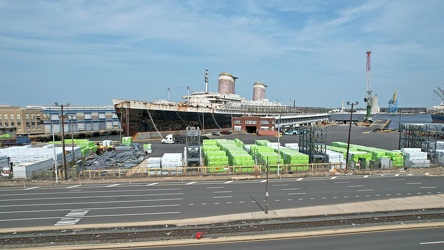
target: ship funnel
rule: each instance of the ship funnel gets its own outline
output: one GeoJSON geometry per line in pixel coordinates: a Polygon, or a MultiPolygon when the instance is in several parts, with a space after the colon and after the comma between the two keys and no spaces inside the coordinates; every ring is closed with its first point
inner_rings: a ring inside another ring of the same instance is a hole
{"type": "Polygon", "coordinates": [[[253,101],[260,101],[264,99],[265,99],[265,88],[268,86],[261,82],[255,82],[253,88],[253,101]]]}
{"type": "Polygon", "coordinates": [[[234,76],[228,73],[224,72],[223,72],[219,74],[218,83],[218,93],[221,94],[235,94],[235,80],[239,78],[234,76]]]}

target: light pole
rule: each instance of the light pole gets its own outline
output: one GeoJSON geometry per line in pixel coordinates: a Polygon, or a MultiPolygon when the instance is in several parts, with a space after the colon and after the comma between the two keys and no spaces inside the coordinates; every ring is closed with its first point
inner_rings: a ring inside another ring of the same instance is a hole
{"type": "MultiPolygon", "coordinates": [[[[67,168],[66,157],[65,150],[64,127],[64,108],[63,110],[64,105],[62,104],[60,105],[61,109],[61,122],[62,140],[62,147],[63,159],[64,177],[65,180],[68,180],[67,172],[67,168]]],[[[59,106],[57,102],[54,104],[57,106],[59,106]]],[[[66,105],[69,106],[69,104],[66,105]]]]}
{"type": "Polygon", "coordinates": [[[50,111],[49,115],[46,115],[49,117],[50,121],[51,130],[52,134],[54,149],[53,148],[54,154],[54,168],[56,180],[56,183],[58,183],[58,177],[57,160],[57,156],[55,144],[55,134],[53,126],[53,124],[51,116],[52,115],[50,111]]]}
{"type": "Polygon", "coordinates": [[[281,116],[282,115],[279,115],[278,126],[278,143],[277,158],[278,156],[277,161],[277,174],[279,178],[280,176],[280,135],[281,137],[280,132],[281,116]]]}
{"type": "Polygon", "coordinates": [[[70,115],[70,122],[71,126],[70,127],[71,133],[71,137],[72,141],[71,139],[72,151],[72,167],[75,163],[75,159],[74,144],[73,131],[74,133],[73,128],[73,124],[74,114],[70,114],[69,117],[70,115]]]}
{"type": "Polygon", "coordinates": [[[269,195],[268,191],[269,175],[269,171],[268,158],[267,156],[266,165],[266,195],[265,199],[266,197],[265,210],[265,214],[268,214],[268,201],[269,195]]]}
{"type": "Polygon", "coordinates": [[[357,101],[353,103],[349,102],[347,102],[347,105],[351,105],[350,118],[349,122],[348,139],[347,143],[346,160],[346,171],[348,170],[349,160],[349,155],[350,141],[351,129],[352,119],[353,109],[354,105],[358,105],[358,103],[357,101]]]}

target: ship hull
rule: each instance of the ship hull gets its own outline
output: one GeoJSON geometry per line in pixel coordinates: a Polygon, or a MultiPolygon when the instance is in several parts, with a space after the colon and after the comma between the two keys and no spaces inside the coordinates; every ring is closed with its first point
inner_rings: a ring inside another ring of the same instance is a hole
{"type": "Polygon", "coordinates": [[[432,123],[444,123],[444,114],[433,114],[431,115],[432,121],[432,123]]]}
{"type": "Polygon", "coordinates": [[[197,127],[201,129],[227,129],[231,128],[231,121],[232,117],[238,117],[242,115],[198,112],[178,111],[152,110],[147,110],[127,108],[116,108],[116,113],[119,118],[125,136],[132,136],[138,133],[145,132],[176,131],[186,130],[187,127],[197,127]]]}

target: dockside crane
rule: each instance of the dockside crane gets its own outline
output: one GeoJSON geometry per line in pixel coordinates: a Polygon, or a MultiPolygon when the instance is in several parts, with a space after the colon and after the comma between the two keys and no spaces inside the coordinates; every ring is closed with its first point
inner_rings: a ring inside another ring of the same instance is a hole
{"type": "Polygon", "coordinates": [[[398,103],[397,96],[397,92],[395,89],[394,94],[391,100],[390,99],[388,103],[389,105],[389,113],[393,114],[398,112],[398,105],[397,107],[398,103]]]}
{"type": "Polygon", "coordinates": [[[366,111],[365,121],[370,121],[371,119],[371,105],[372,99],[371,92],[371,51],[369,50],[366,51],[367,56],[366,71],[367,78],[366,85],[366,98],[364,98],[364,102],[368,103],[367,104],[366,111]]]}
{"type": "Polygon", "coordinates": [[[438,87],[439,92],[435,90],[433,90],[440,98],[441,99],[441,103],[444,103],[444,91],[440,88],[438,87]]]}

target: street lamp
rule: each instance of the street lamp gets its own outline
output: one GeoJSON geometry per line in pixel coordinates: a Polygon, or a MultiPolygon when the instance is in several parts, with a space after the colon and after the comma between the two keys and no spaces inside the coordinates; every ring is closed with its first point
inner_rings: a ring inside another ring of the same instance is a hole
{"type": "MultiPolygon", "coordinates": [[[[66,157],[65,150],[64,127],[64,113],[63,115],[64,109],[63,110],[64,105],[62,104],[60,105],[61,109],[61,122],[62,140],[62,145],[63,159],[64,177],[65,180],[68,180],[67,172],[67,168],[66,157]]],[[[59,106],[57,101],[56,103],[55,101],[55,105],[58,106],[59,106]]],[[[69,106],[69,102],[68,104],[65,106],[69,106]]]]}
{"type": "Polygon", "coordinates": [[[75,163],[75,159],[74,144],[73,131],[74,133],[73,128],[73,124],[74,114],[70,114],[69,117],[70,115],[70,123],[71,137],[72,141],[71,139],[72,151],[72,165],[76,164],[75,163]]]}
{"type": "Polygon", "coordinates": [[[265,210],[265,214],[268,214],[268,201],[269,195],[268,191],[269,177],[269,171],[268,158],[267,156],[266,163],[266,195],[265,199],[266,197],[265,210]]]}
{"type": "Polygon", "coordinates": [[[346,172],[348,169],[349,161],[349,157],[350,139],[351,129],[352,119],[353,109],[354,105],[358,105],[358,103],[357,101],[353,103],[351,102],[347,102],[347,105],[351,105],[350,118],[349,122],[348,139],[347,145],[346,158],[346,172]]]}
{"type": "Polygon", "coordinates": [[[58,177],[57,160],[57,156],[55,144],[55,134],[53,126],[53,124],[51,116],[52,115],[50,111],[48,116],[48,113],[47,115],[50,120],[50,123],[52,135],[54,148],[54,168],[56,180],[56,183],[58,183],[58,177]]]}
{"type": "Polygon", "coordinates": [[[279,115],[278,126],[278,143],[277,158],[278,156],[277,161],[277,176],[280,177],[280,135],[281,137],[280,132],[281,116],[282,115],[279,115]]]}

